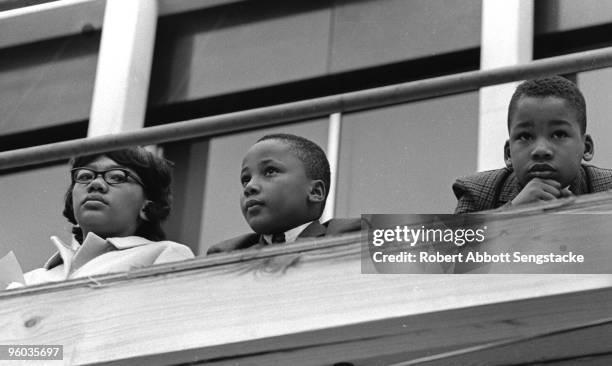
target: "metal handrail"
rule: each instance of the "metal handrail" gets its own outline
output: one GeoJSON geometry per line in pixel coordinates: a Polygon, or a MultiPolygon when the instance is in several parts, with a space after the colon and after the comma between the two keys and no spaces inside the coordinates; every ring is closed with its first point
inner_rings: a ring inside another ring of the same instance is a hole
{"type": "Polygon", "coordinates": [[[78,139],[8,151],[0,153],[0,170],[56,161],[79,155],[97,153],[137,145],[145,145],[169,142],[190,138],[212,136],[289,123],[339,112],[349,112],[379,107],[476,90],[482,87],[531,78],[542,75],[563,74],[597,69],[612,66],[612,47],[533,61],[528,64],[484,70],[467,72],[341,94],[202,118],[178,122],[117,134],[78,139]]]}

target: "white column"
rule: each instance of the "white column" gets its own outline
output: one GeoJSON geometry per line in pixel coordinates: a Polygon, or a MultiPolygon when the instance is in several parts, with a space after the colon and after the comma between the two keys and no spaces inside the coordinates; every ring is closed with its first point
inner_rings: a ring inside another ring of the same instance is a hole
{"type": "Polygon", "coordinates": [[[324,222],[334,217],[335,213],[336,190],[340,148],[341,122],[342,117],[341,113],[335,113],[330,116],[328,134],[327,156],[330,166],[330,191],[328,194],[325,208],[320,220],[324,222]]]}
{"type": "Polygon", "coordinates": [[[107,0],[103,25],[88,133],[88,137],[138,129],[143,127],[144,123],[158,13],[156,0],[107,0]]]}
{"type": "MultiPolygon", "coordinates": [[[[488,69],[525,63],[532,60],[533,37],[533,0],[482,0],[482,9],[481,69],[488,69]]],[[[500,168],[504,166],[503,155],[503,144],[508,137],[507,128],[507,108],[512,94],[518,83],[509,83],[480,89],[479,108],[478,160],[477,165],[478,171],[500,168]]]]}

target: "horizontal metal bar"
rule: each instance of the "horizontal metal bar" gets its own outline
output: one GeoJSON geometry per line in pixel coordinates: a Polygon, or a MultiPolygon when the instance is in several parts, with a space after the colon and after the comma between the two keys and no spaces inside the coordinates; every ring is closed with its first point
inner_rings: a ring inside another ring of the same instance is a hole
{"type": "Polygon", "coordinates": [[[301,120],[323,116],[338,112],[348,112],[385,106],[475,90],[481,87],[531,78],[536,76],[584,71],[612,66],[612,47],[534,61],[529,64],[461,73],[371,89],[296,102],[167,124],[119,134],[79,139],[19,149],[0,153],[0,170],[60,160],[78,155],[102,152],[135,145],[145,145],[168,142],[197,137],[206,137],[289,123],[301,120]]]}

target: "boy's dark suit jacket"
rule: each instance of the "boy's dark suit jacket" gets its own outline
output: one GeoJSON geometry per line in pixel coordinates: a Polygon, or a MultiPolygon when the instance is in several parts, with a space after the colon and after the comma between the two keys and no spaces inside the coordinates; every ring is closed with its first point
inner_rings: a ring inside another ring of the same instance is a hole
{"type": "MultiPolygon", "coordinates": [[[[357,218],[349,219],[332,219],[322,224],[316,221],[307,226],[298,237],[297,240],[301,238],[310,238],[336,235],[361,230],[361,219],[357,218]]],[[[267,245],[264,241],[262,235],[255,233],[250,233],[226,240],[214,245],[208,249],[207,254],[214,254],[250,248],[260,248],[267,245]]]]}
{"type": "MultiPolygon", "coordinates": [[[[506,204],[516,197],[522,188],[519,183],[515,174],[512,169],[504,168],[490,171],[481,172],[471,176],[457,179],[452,187],[458,202],[454,214],[474,212],[498,208],[506,204]]],[[[612,189],[612,170],[583,164],[578,176],[570,186],[571,192],[577,195],[599,192],[612,189]]]]}

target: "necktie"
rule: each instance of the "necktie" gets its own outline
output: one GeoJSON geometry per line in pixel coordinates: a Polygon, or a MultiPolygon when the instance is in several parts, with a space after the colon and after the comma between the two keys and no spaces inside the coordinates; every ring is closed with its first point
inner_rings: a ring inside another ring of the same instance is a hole
{"type": "Polygon", "coordinates": [[[284,233],[279,233],[281,234],[273,234],[271,240],[271,241],[273,244],[280,243],[285,243],[286,241],[284,233]]]}

